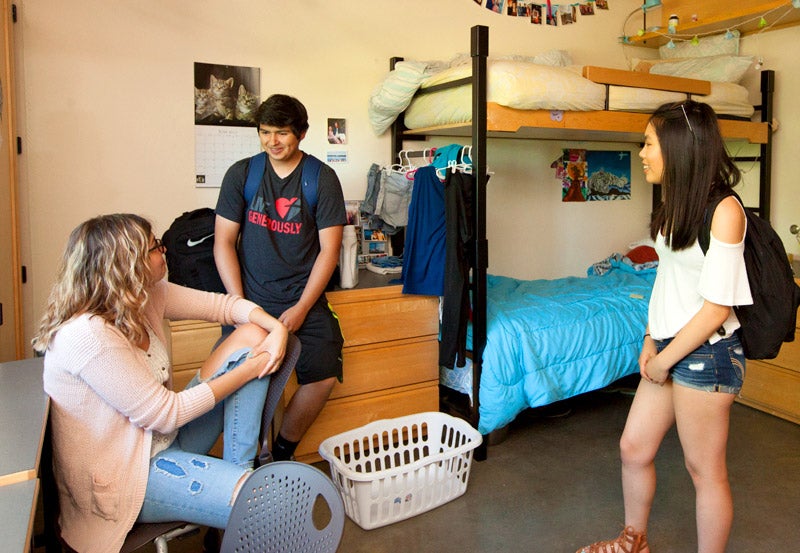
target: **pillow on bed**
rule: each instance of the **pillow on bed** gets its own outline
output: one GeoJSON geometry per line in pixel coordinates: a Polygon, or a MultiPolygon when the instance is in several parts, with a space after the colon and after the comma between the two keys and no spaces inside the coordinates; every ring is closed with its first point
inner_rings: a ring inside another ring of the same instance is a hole
{"type": "Polygon", "coordinates": [[[368,111],[370,122],[376,135],[381,135],[391,126],[398,114],[408,107],[414,94],[425,77],[425,72],[428,64],[423,62],[401,61],[396,64],[394,69],[387,76],[373,91],[370,98],[368,111]]]}
{"type": "Polygon", "coordinates": [[[658,261],[658,255],[653,247],[646,245],[640,245],[629,251],[626,255],[634,264],[642,264],[644,263],[658,261]]]}
{"type": "MultiPolygon", "coordinates": [[[[659,55],[661,59],[688,58],[707,57],[721,55],[733,55],[735,56],[739,54],[739,38],[740,34],[738,30],[731,30],[731,38],[726,38],[726,33],[700,38],[698,43],[694,44],[690,41],[673,41],[673,47],[671,48],[667,45],[659,46],[659,55]]],[[[680,33],[680,27],[678,29],[680,33]]]]}
{"type": "MultiPolygon", "coordinates": [[[[675,92],[642,89],[629,87],[611,86],[609,90],[609,106],[611,110],[651,112],[659,106],[669,102],[679,102],[685,100],[686,94],[675,92]]],[[[696,100],[709,104],[717,114],[723,114],[746,118],[752,117],[755,109],[749,99],[749,90],[738,83],[711,82],[711,94],[703,96],[695,96],[696,100]]]]}
{"type": "Polygon", "coordinates": [[[753,58],[749,56],[732,56],[725,55],[700,58],[693,58],[678,60],[669,60],[653,63],[648,73],[652,74],[697,79],[718,82],[738,83],[743,77],[752,64],[753,58]]]}
{"type": "MultiPolygon", "coordinates": [[[[516,109],[529,110],[541,109],[586,111],[603,109],[605,90],[604,86],[581,77],[582,66],[555,67],[531,63],[508,60],[490,60],[487,66],[488,75],[487,92],[488,101],[516,109]]],[[[470,66],[457,66],[432,76],[422,83],[421,89],[472,75],[470,66]]],[[[427,98],[423,97],[416,100],[412,108],[427,98]]],[[[471,97],[469,86],[463,86],[467,93],[471,97]]]]}

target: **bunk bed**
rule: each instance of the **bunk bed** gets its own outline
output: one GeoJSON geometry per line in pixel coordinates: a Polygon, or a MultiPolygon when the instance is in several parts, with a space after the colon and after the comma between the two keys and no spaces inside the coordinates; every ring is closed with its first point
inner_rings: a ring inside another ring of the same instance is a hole
{"type": "MultiPolygon", "coordinates": [[[[469,76],[429,87],[422,93],[426,95],[467,86],[471,89],[468,120],[410,129],[405,126],[403,113],[399,115],[391,126],[392,159],[400,155],[406,141],[432,136],[461,137],[470,139],[473,182],[471,220],[472,236],[469,248],[473,262],[470,284],[472,306],[469,347],[471,354],[471,400],[467,419],[484,434],[500,429],[494,423],[483,424],[481,413],[491,411],[491,406],[483,407],[481,389],[484,371],[492,368],[484,365],[484,355],[487,342],[487,316],[495,318],[502,308],[487,307],[489,285],[499,283],[498,278],[488,274],[488,243],[486,237],[486,191],[488,176],[486,161],[487,139],[495,137],[533,139],[584,140],[639,144],[649,115],[643,112],[615,111],[609,106],[611,89],[615,86],[648,88],[690,95],[707,95],[711,91],[709,82],[585,66],[582,77],[605,88],[605,98],[600,109],[581,111],[550,110],[546,109],[522,110],[487,101],[488,27],[476,26],[471,29],[471,70],[469,76]]],[[[764,218],[769,219],[770,189],[772,99],[774,72],[763,71],[761,83],[762,101],[754,110],[761,113],[758,121],[742,118],[728,119],[720,117],[720,129],[726,139],[744,140],[760,147],[759,156],[740,161],[759,161],[759,201],[757,206],[750,206],[764,218]]],[[[555,401],[599,387],[598,379],[581,385],[568,387],[557,394],[543,394],[543,402],[555,401]]],[[[633,291],[630,296],[646,300],[650,291],[639,293],[633,291]]],[[[654,207],[660,195],[654,190],[653,199],[654,207]]],[[[392,67],[403,58],[392,58],[392,67]]],[[[589,333],[586,340],[598,337],[589,333]]],[[[500,286],[510,286],[505,282],[500,282],[500,286]]],[[[613,309],[632,309],[618,306],[613,309]]],[[[636,350],[633,361],[635,369],[636,350]]]]}

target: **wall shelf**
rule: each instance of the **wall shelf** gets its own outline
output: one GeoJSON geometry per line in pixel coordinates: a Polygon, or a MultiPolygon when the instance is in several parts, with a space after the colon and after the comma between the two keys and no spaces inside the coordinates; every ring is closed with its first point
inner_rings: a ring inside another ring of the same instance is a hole
{"type": "Polygon", "coordinates": [[[660,24],[660,32],[647,32],[640,36],[636,35],[628,37],[632,45],[656,48],[668,43],[670,39],[667,32],[668,20],[672,14],[678,15],[679,23],[673,36],[685,41],[696,35],[702,39],[703,35],[714,34],[736,29],[744,36],[760,31],[759,22],[761,16],[765,15],[770,31],[800,24],[800,9],[794,8],[789,0],[749,0],[733,3],[721,3],[716,0],[663,0],[661,7],[647,10],[647,28],[660,24]]]}

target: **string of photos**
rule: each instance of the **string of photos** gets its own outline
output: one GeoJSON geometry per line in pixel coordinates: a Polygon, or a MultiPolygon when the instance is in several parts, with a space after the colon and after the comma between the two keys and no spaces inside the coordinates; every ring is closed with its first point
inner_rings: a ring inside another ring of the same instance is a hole
{"type": "Polygon", "coordinates": [[[548,2],[519,0],[473,0],[477,4],[482,5],[487,9],[495,13],[511,16],[535,25],[546,25],[555,26],[572,24],[578,22],[578,16],[590,16],[595,14],[595,10],[609,10],[608,0],[587,0],[573,3],[555,4],[548,0],[548,2]]]}

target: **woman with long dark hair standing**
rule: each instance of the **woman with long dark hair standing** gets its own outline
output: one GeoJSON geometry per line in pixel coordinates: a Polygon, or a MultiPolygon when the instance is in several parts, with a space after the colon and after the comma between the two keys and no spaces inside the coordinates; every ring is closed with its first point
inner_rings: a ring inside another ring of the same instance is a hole
{"type": "Polygon", "coordinates": [[[641,377],[620,442],[625,519],[625,528],[618,538],[580,548],[579,553],[650,553],[646,531],[656,488],[655,458],[666,432],[676,424],[687,467],[696,491],[697,552],[702,553],[724,553],[733,519],[733,503],[727,474],[726,453],[731,405],[742,386],[745,368],[744,353],[736,331],[740,325],[732,306],[752,303],[743,255],[746,221],[743,208],[733,195],[723,199],[712,214],[705,211],[711,199],[728,193],[739,180],[740,173],[728,155],[712,107],[690,100],[661,106],[650,118],[641,155],[646,182],[661,185],[663,202],[654,214],[650,231],[660,260],[650,302],[647,328],[642,330],[643,344],[639,360],[641,377]],[[711,217],[710,243],[705,256],[697,240],[705,217],[711,217]]]}

